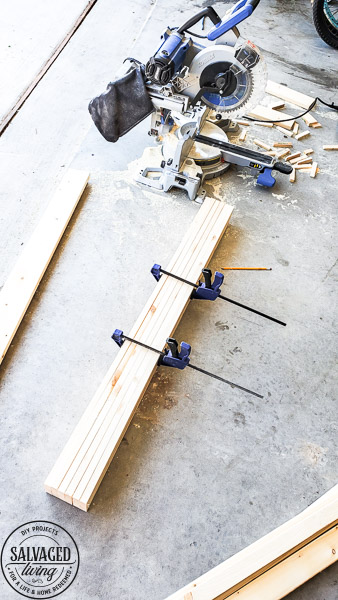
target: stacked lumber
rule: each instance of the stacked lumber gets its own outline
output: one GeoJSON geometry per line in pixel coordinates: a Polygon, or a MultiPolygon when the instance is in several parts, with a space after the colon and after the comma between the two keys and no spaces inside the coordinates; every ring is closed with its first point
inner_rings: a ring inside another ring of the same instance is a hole
{"type": "MultiPolygon", "coordinates": [[[[47,492],[83,510],[88,510],[95,494],[157,367],[158,354],[126,341],[117,356],[46,480],[45,488],[47,492]]],[[[206,198],[167,269],[180,277],[197,282],[202,270],[206,266],[223,234],[232,213],[232,208],[221,202],[210,198],[206,198]]],[[[130,337],[162,350],[168,337],[172,335],[190,299],[191,287],[168,276],[163,275],[130,333],[130,337]]]]}
{"type": "Polygon", "coordinates": [[[184,600],[190,596],[191,600],[279,600],[330,565],[338,560],[338,484],[301,513],[186,586],[165,600],[184,600]]]}
{"type": "Polygon", "coordinates": [[[7,351],[51,259],[89,179],[89,174],[86,172],[69,169],[57,189],[52,199],[34,232],[24,249],[3,287],[0,293],[0,364],[7,351]]]}

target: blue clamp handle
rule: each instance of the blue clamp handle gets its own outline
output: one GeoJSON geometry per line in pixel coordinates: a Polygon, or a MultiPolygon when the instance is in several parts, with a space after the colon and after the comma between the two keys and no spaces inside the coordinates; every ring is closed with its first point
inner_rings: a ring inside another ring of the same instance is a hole
{"type": "Polygon", "coordinates": [[[155,263],[151,269],[151,273],[157,281],[159,281],[161,277],[161,265],[155,263]]]}
{"type": "Polygon", "coordinates": [[[270,187],[270,188],[274,186],[276,181],[272,174],[271,175],[272,169],[270,168],[265,168],[258,176],[257,181],[256,183],[261,186],[270,187]]]}
{"type": "Polygon", "coordinates": [[[165,356],[161,356],[157,364],[161,365],[176,368],[182,370],[189,364],[190,360],[189,356],[191,351],[191,346],[185,342],[181,342],[180,351],[178,343],[175,338],[167,338],[166,342],[169,347],[165,349],[165,356]]]}
{"type": "Polygon", "coordinates": [[[197,289],[192,292],[191,298],[197,299],[201,299],[214,301],[219,297],[221,290],[220,288],[223,283],[224,279],[224,275],[216,270],[213,283],[211,280],[212,273],[210,269],[203,269],[204,282],[199,281],[199,285],[197,289]]]}
{"type": "Polygon", "coordinates": [[[207,34],[207,38],[212,41],[218,39],[222,35],[239,24],[241,22],[250,16],[258,4],[260,0],[239,0],[234,7],[230,15],[226,15],[221,21],[221,22],[215,25],[207,34]]]}
{"type": "Polygon", "coordinates": [[[110,337],[119,345],[117,346],[122,347],[124,340],[123,331],[121,330],[115,329],[115,330],[112,336],[110,337]]]}

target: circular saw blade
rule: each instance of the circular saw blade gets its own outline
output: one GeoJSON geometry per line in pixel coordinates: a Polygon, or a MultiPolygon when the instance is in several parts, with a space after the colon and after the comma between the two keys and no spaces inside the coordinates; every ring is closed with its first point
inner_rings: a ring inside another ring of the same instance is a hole
{"type": "Polygon", "coordinates": [[[254,47],[259,54],[259,60],[253,68],[245,68],[235,57],[235,48],[220,44],[218,45],[208,46],[196,54],[189,67],[189,71],[184,88],[183,93],[187,95],[192,99],[196,96],[201,88],[208,80],[209,74],[212,75],[218,67],[221,72],[223,64],[225,70],[230,68],[233,74],[234,85],[228,95],[217,93],[207,92],[202,96],[201,101],[206,105],[217,112],[228,113],[230,118],[250,111],[250,107],[259,103],[260,99],[264,94],[267,76],[265,63],[257,47],[254,47]]]}

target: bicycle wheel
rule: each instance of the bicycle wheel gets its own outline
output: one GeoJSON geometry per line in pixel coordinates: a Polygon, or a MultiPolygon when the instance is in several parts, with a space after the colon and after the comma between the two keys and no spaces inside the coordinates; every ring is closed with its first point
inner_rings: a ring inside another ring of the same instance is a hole
{"type": "Polygon", "coordinates": [[[319,35],[326,43],[334,48],[338,49],[338,0],[313,0],[313,16],[314,24],[319,35]]]}

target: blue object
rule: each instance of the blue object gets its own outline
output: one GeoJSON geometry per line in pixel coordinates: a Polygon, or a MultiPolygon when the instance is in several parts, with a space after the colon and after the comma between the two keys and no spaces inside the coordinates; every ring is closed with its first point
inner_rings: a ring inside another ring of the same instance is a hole
{"type": "Polygon", "coordinates": [[[174,72],[176,73],[181,67],[187,51],[189,45],[189,41],[183,42],[182,40],[183,36],[176,33],[172,33],[169,35],[165,32],[163,36],[164,40],[158,49],[154,56],[154,60],[159,59],[165,62],[169,60],[174,63],[174,72]]]}
{"type": "Polygon", "coordinates": [[[199,285],[197,289],[193,291],[191,298],[197,299],[201,299],[215,301],[219,296],[221,291],[220,288],[223,283],[224,279],[224,275],[216,270],[213,283],[211,280],[211,269],[205,269],[202,271],[204,278],[204,282],[199,281],[199,285]]]}
{"type": "Polygon", "coordinates": [[[159,364],[161,365],[179,369],[182,370],[189,364],[190,360],[189,356],[191,351],[191,346],[185,342],[181,342],[180,351],[178,343],[174,338],[168,338],[167,343],[169,347],[165,349],[165,356],[162,356],[159,360],[159,364]]]}
{"type": "Polygon", "coordinates": [[[222,35],[234,27],[247,18],[251,15],[255,7],[252,3],[252,0],[239,0],[234,7],[230,15],[226,15],[221,21],[221,22],[217,24],[208,32],[207,37],[211,42],[217,39],[222,35]]]}
{"type": "Polygon", "coordinates": [[[273,187],[276,181],[272,174],[271,175],[272,169],[270,168],[265,168],[258,176],[257,180],[257,184],[261,186],[269,187],[273,187]]]}
{"type": "Polygon", "coordinates": [[[224,97],[217,93],[207,92],[203,94],[203,98],[210,102],[215,106],[217,106],[221,109],[223,107],[230,107],[237,104],[243,97],[247,93],[248,83],[248,76],[246,72],[242,71],[236,74],[237,79],[238,83],[234,92],[229,95],[224,97]]]}
{"type": "Polygon", "coordinates": [[[151,273],[155,278],[158,282],[159,281],[161,277],[161,266],[157,264],[154,264],[151,270],[151,273]]]}
{"type": "Polygon", "coordinates": [[[123,347],[122,346],[124,342],[123,331],[121,330],[116,329],[111,337],[117,343],[119,347],[123,347]]]}

